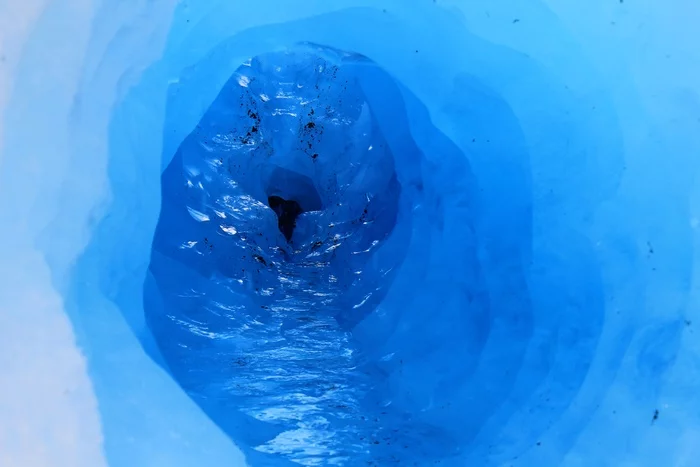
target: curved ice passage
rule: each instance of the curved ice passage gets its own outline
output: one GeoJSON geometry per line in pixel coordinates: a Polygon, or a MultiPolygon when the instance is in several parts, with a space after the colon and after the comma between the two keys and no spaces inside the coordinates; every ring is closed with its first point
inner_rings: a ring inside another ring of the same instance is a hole
{"type": "Polygon", "coordinates": [[[693,465],[699,454],[696,244],[699,214],[695,178],[700,147],[699,58],[695,43],[698,6],[598,0],[574,7],[550,1],[500,6],[478,1],[354,1],[298,3],[267,0],[243,6],[227,2],[166,3],[4,2],[0,8],[0,140],[2,144],[2,370],[0,464],[93,466],[292,465],[568,465],[693,465]],[[269,196],[297,201],[301,210],[289,242],[280,229],[269,196]]]}

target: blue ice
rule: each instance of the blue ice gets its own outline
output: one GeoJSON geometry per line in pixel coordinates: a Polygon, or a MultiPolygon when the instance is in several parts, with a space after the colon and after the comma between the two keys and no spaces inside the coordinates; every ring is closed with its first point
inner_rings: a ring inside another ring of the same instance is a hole
{"type": "Polygon", "coordinates": [[[256,2],[38,2],[0,2],[1,315],[0,465],[101,466],[290,465],[695,466],[700,455],[700,345],[697,340],[700,199],[696,181],[700,148],[700,54],[695,46],[700,6],[595,0],[574,6],[552,1],[494,3],[464,0],[256,2]],[[297,201],[301,211],[289,241],[281,232],[270,196],[297,201]]]}

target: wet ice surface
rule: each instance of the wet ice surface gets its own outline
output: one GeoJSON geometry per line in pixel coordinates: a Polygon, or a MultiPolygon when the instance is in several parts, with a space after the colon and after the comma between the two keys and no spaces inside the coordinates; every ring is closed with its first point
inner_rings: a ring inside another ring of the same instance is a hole
{"type": "MultiPolygon", "coordinates": [[[[207,363],[190,372],[188,380],[181,383],[194,395],[236,403],[240,411],[258,420],[280,426],[283,431],[276,437],[254,448],[263,452],[284,454],[304,465],[322,465],[330,460],[356,458],[367,450],[357,435],[365,431],[358,424],[361,419],[359,405],[368,382],[356,368],[356,361],[349,334],[340,329],[332,315],[318,310],[322,305],[317,294],[333,293],[330,285],[324,290],[310,291],[305,283],[290,272],[280,274],[281,298],[257,313],[237,309],[236,305],[210,301],[204,296],[197,299],[204,313],[227,318],[230,323],[210,337],[213,345],[200,348],[197,356],[184,354],[183,358],[196,358],[207,363]]],[[[227,287],[226,280],[222,279],[217,286],[227,287]]],[[[172,319],[182,320],[173,314],[172,319]]]]}
{"type": "MultiPolygon", "coordinates": [[[[324,305],[337,292],[332,281],[317,282],[319,263],[300,262],[269,264],[278,271],[279,285],[275,293],[279,298],[258,307],[259,311],[246,309],[235,303],[213,300],[205,292],[192,290],[173,298],[168,318],[187,338],[188,344],[181,343],[171,350],[171,359],[177,360],[186,371],[178,375],[178,380],[194,399],[223,407],[228,406],[275,428],[279,434],[251,448],[274,456],[257,465],[284,465],[280,456],[302,465],[385,465],[395,463],[403,465],[420,465],[420,454],[430,442],[420,428],[412,425],[408,419],[392,412],[389,401],[377,401],[372,396],[371,380],[353,343],[351,334],[340,327],[329,308],[324,305]]],[[[209,287],[234,290],[239,283],[226,278],[211,280],[209,287]]],[[[176,335],[170,328],[170,340],[176,335]]],[[[262,298],[271,291],[261,291],[262,298]]]]}

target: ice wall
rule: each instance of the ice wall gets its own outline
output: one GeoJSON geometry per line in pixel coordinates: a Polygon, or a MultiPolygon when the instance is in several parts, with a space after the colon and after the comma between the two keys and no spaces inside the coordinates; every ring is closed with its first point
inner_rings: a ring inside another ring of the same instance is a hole
{"type": "Polygon", "coordinates": [[[430,236],[414,237],[410,255],[381,307],[355,329],[354,335],[381,360],[390,349],[406,353],[406,370],[388,361],[378,390],[448,432],[465,447],[459,460],[483,465],[692,465],[698,454],[698,347],[694,338],[698,321],[695,242],[699,223],[695,157],[700,149],[699,60],[695,27],[700,11],[688,2],[616,2],[597,0],[576,6],[553,1],[495,5],[485,1],[373,1],[305,2],[261,1],[241,6],[230,2],[171,3],[62,1],[0,3],[0,198],[2,202],[2,367],[0,457],[1,465],[244,465],[242,452],[181,390],[166,371],[143,319],[143,286],[160,205],[160,175],[184,137],[191,131],[234,70],[247,58],[305,40],[364,54],[401,83],[410,134],[430,162],[422,172],[453,190],[424,211],[435,215],[430,236]],[[181,80],[195,85],[183,88],[176,121],[165,121],[167,91],[181,80]],[[443,164],[452,148],[465,155],[471,177],[454,180],[455,166],[443,164]],[[472,216],[475,246],[464,244],[465,216],[472,216]],[[476,191],[473,205],[461,204],[468,189],[476,191]],[[429,120],[449,141],[427,130],[429,120]]]}

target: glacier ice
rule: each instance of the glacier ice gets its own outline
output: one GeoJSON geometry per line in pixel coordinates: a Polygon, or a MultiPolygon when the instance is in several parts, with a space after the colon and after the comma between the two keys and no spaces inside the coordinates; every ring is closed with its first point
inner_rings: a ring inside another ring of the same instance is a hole
{"type": "Polygon", "coordinates": [[[335,464],[443,461],[441,465],[665,465],[692,466],[699,454],[697,309],[696,244],[700,222],[696,156],[700,151],[700,54],[696,49],[699,6],[599,0],[576,6],[553,1],[500,3],[462,0],[295,2],[264,0],[244,5],[214,0],[198,2],[16,2],[0,1],[0,144],[3,262],[0,290],[3,385],[0,400],[0,465],[143,466],[335,464]],[[341,106],[339,88],[308,96],[293,87],[289,97],[327,102],[340,117],[316,116],[328,132],[308,145],[295,110],[309,106],[258,87],[309,83],[317,67],[294,68],[312,59],[338,68],[350,83],[341,106]],[[256,154],[221,178],[213,136],[258,119],[220,103],[227,93],[255,92],[264,111],[257,130],[271,136],[236,140],[234,160],[270,145],[271,155],[256,154]],[[271,194],[298,198],[303,209],[290,245],[282,238],[265,198],[271,194]]]}

